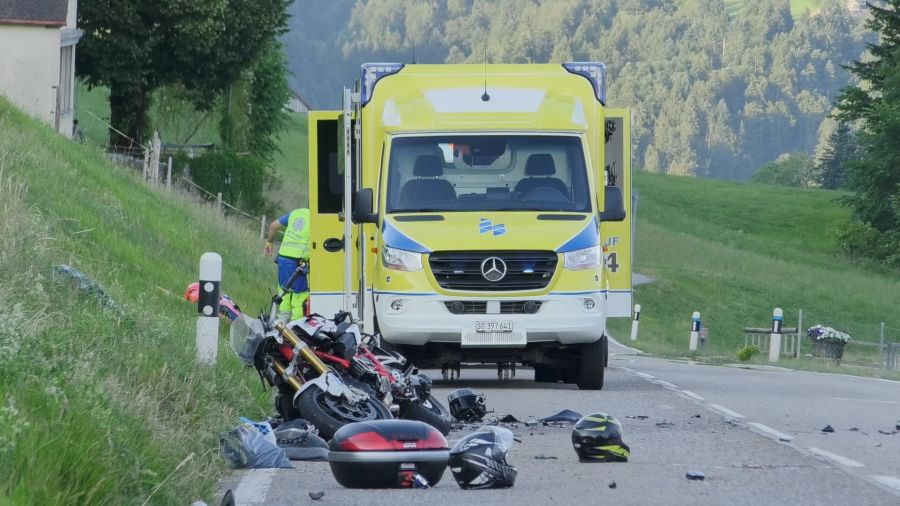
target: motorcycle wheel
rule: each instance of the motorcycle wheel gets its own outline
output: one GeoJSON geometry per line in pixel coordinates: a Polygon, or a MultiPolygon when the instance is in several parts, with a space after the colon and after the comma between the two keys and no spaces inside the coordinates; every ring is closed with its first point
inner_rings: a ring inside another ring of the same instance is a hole
{"type": "Polygon", "coordinates": [[[451,426],[450,414],[440,402],[435,399],[430,398],[422,403],[415,402],[407,404],[404,409],[401,409],[400,417],[404,419],[415,420],[426,423],[438,430],[445,436],[449,434],[451,426]]]}
{"type": "Polygon", "coordinates": [[[393,418],[385,405],[368,395],[365,400],[354,405],[347,404],[344,399],[331,396],[322,390],[315,384],[301,393],[293,404],[302,417],[314,425],[323,439],[330,440],[336,431],[346,424],[351,423],[393,418]]]}

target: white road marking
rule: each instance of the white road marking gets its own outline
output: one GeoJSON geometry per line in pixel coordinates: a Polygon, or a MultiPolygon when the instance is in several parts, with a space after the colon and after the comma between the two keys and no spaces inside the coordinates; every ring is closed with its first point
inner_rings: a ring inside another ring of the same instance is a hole
{"type": "Polygon", "coordinates": [[[681,393],[690,398],[700,401],[704,401],[705,399],[697,394],[691,391],[687,390],[682,390],[681,393]]]}
{"type": "Polygon", "coordinates": [[[669,382],[661,380],[656,380],[652,382],[658,385],[660,385],[666,388],[672,389],[676,389],[679,388],[675,385],[669,382]]]}
{"type": "MultiPolygon", "coordinates": [[[[620,342],[610,336],[606,336],[609,341],[633,354],[643,355],[644,352],[635,348],[624,345],[620,342]]],[[[612,353],[615,354],[617,353],[612,353]]]]}
{"type": "Polygon", "coordinates": [[[741,414],[727,408],[718,404],[709,404],[708,407],[713,410],[724,416],[732,418],[744,418],[744,415],[741,414]]]}
{"type": "Polygon", "coordinates": [[[874,480],[882,484],[892,488],[900,492],[900,478],[889,476],[873,476],[874,480]]]}
{"type": "Polygon", "coordinates": [[[809,450],[814,454],[827,459],[840,465],[848,467],[865,467],[863,464],[845,457],[833,453],[814,447],[810,447],[809,450]]]}
{"type": "Polygon", "coordinates": [[[874,403],[895,404],[899,403],[895,401],[890,401],[874,399],[863,399],[853,398],[833,397],[832,400],[849,401],[870,402],[874,403]]]}
{"type": "Polygon", "coordinates": [[[267,495],[277,469],[249,469],[239,483],[234,492],[236,504],[238,506],[242,506],[260,504],[265,504],[267,495]]]}
{"type": "Polygon", "coordinates": [[[655,377],[646,373],[640,372],[635,372],[636,375],[648,380],[653,380],[654,378],[655,377]]]}
{"type": "Polygon", "coordinates": [[[788,442],[794,439],[793,437],[784,433],[778,431],[758,422],[751,422],[747,424],[753,431],[765,436],[773,438],[779,441],[788,442]]]}
{"type": "Polygon", "coordinates": [[[628,372],[630,372],[634,373],[635,371],[632,369],[627,367],[621,366],[619,366],[619,368],[628,372]]]}

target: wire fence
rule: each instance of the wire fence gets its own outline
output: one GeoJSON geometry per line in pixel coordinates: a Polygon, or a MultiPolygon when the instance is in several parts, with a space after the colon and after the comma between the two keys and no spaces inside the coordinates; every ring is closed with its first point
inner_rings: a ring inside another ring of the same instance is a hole
{"type": "Polygon", "coordinates": [[[125,146],[117,146],[111,151],[112,146],[107,145],[108,157],[118,164],[142,171],[142,180],[151,184],[162,185],[171,190],[174,184],[178,184],[191,195],[198,192],[216,203],[218,214],[224,216],[228,214],[250,219],[260,224],[260,239],[265,238],[266,215],[256,216],[241,209],[223,199],[221,192],[214,193],[198,185],[187,175],[173,174],[173,156],[164,156],[164,151],[187,151],[192,155],[195,149],[211,150],[215,146],[208,144],[194,145],[172,144],[164,145],[156,131],[149,145],[145,145],[124,133],[90,111],[84,111],[90,116],[127,141],[125,146]]]}

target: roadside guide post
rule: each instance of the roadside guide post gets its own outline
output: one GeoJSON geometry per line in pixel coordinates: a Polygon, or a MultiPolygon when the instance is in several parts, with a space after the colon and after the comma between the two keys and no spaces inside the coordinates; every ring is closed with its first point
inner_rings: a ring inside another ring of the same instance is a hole
{"type": "Polygon", "coordinates": [[[634,308],[630,339],[632,342],[637,340],[639,324],[641,308],[641,304],[635,304],[634,308]]]}
{"type": "Polygon", "coordinates": [[[773,312],[772,331],[770,336],[769,355],[769,362],[777,362],[779,359],[781,350],[781,346],[783,317],[783,312],[781,308],[775,308],[773,312]]]}
{"type": "Polygon", "coordinates": [[[692,351],[697,351],[698,347],[699,336],[699,332],[701,325],[700,313],[696,311],[692,315],[692,321],[690,337],[689,350],[692,351]]]}
{"type": "Polygon", "coordinates": [[[206,252],[200,257],[199,274],[199,291],[198,310],[199,316],[197,324],[196,341],[198,363],[202,365],[215,365],[217,357],[219,322],[219,309],[220,287],[222,268],[222,259],[219,254],[212,252],[206,252]]]}

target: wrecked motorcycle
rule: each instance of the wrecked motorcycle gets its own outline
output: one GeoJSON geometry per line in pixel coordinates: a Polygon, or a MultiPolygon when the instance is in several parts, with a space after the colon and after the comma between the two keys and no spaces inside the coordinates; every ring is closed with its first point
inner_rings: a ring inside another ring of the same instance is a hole
{"type": "Polygon", "coordinates": [[[340,312],[331,320],[327,320],[318,315],[312,315],[291,324],[298,333],[309,336],[309,342],[317,355],[342,374],[347,382],[382,400],[387,405],[395,404],[396,413],[400,418],[422,421],[436,428],[445,436],[449,433],[451,425],[450,413],[439,401],[431,396],[431,379],[426,375],[420,374],[410,362],[400,354],[389,352],[379,347],[377,337],[366,334],[356,341],[351,336],[360,336],[357,326],[348,312],[340,312]]]}
{"type": "MultiPolygon", "coordinates": [[[[271,314],[254,319],[240,313],[231,323],[230,344],[235,353],[246,365],[254,365],[262,380],[277,389],[276,408],[286,421],[298,418],[304,418],[317,427],[321,436],[327,440],[342,426],[348,423],[392,418],[390,411],[384,403],[363,390],[345,382],[343,376],[324,363],[306,341],[299,336],[288,324],[274,318],[275,311],[284,293],[274,296],[271,314]]],[[[354,325],[348,328],[343,340],[361,340],[359,330],[354,325]]],[[[299,268],[294,277],[300,273],[299,268]]]]}

